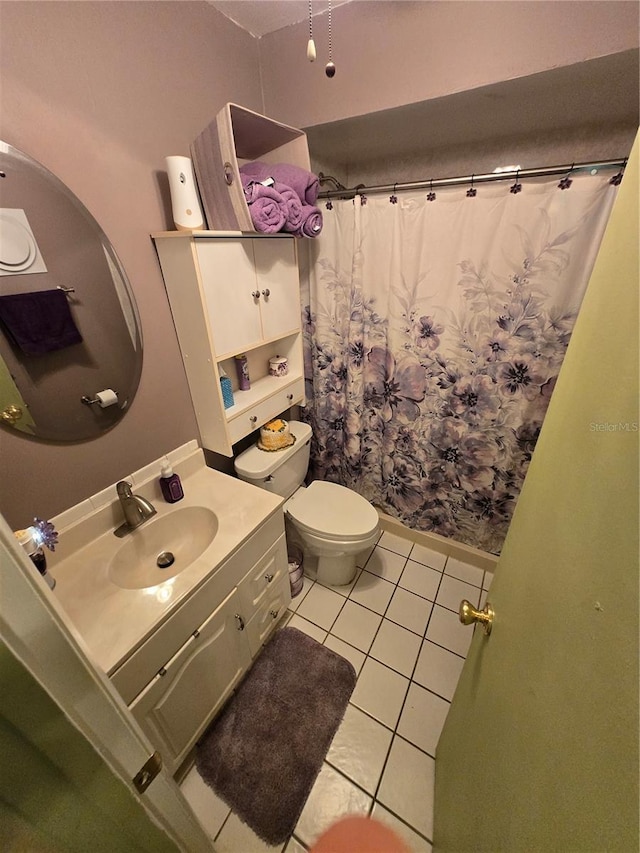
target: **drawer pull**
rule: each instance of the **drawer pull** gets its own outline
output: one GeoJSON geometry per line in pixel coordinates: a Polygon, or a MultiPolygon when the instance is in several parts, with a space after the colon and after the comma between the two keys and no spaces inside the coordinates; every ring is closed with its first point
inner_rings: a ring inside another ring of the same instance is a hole
{"type": "Polygon", "coordinates": [[[270,610],[270,614],[274,620],[278,618],[279,612],[279,610],[270,610]]]}
{"type": "Polygon", "coordinates": [[[262,291],[262,295],[266,298],[268,298],[270,295],[270,290],[271,289],[267,288],[266,289],[262,291]]]}
{"type": "Polygon", "coordinates": [[[257,416],[250,416],[250,418],[249,419],[252,424],[255,424],[257,421],[257,416]]]}
{"type": "Polygon", "coordinates": [[[237,614],[235,614],[235,618],[237,623],[237,630],[242,631],[243,631],[245,627],[245,623],[244,620],[241,615],[237,614]]]}
{"type": "Polygon", "coordinates": [[[252,294],[253,298],[258,299],[259,299],[260,295],[260,291],[258,290],[256,290],[252,292],[252,294]]]}
{"type": "Polygon", "coordinates": [[[158,675],[161,677],[165,676],[166,674],[166,670],[164,667],[160,667],[162,668],[158,671],[158,675]]]}
{"type": "Polygon", "coordinates": [[[294,395],[292,394],[288,394],[287,396],[287,400],[290,402],[294,399],[294,395]]]}
{"type": "Polygon", "coordinates": [[[266,574],[264,577],[268,584],[269,584],[273,581],[274,577],[274,575],[272,574],[266,574]]]}
{"type": "Polygon", "coordinates": [[[197,639],[200,635],[200,631],[201,630],[197,629],[193,632],[193,634],[192,636],[197,639]]]}

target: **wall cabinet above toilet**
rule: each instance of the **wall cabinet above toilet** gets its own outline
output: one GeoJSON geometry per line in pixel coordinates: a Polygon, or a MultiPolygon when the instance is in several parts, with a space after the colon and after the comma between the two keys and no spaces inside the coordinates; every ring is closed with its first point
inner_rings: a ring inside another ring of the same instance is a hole
{"type": "Polygon", "coordinates": [[[173,231],[153,235],[174,320],[203,446],[226,456],[233,456],[233,444],[291,406],[304,403],[304,385],[299,281],[295,239],[287,235],[240,234],[231,236],[215,232],[173,231]],[[239,390],[234,356],[242,353],[247,355],[251,388],[239,390]],[[269,359],[276,356],[287,357],[288,373],[282,376],[269,375],[269,359]],[[225,409],[220,384],[220,376],[226,374],[232,382],[234,404],[225,409]]]}

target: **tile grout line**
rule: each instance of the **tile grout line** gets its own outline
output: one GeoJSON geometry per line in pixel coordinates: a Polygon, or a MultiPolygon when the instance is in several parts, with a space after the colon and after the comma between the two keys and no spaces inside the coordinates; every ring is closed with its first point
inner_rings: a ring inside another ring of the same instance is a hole
{"type": "MultiPolygon", "coordinates": [[[[396,732],[402,716],[403,712],[406,705],[407,699],[410,689],[412,683],[416,683],[413,679],[420,653],[418,653],[412,671],[404,698],[393,730],[392,738],[390,742],[377,785],[373,800],[373,803],[380,802],[381,805],[386,808],[382,802],[377,799],[387,766],[391,751],[396,737],[403,737],[396,732]]],[[[445,571],[448,558],[448,556],[443,566],[440,579],[436,593],[436,598],[440,588],[445,571]]],[[[433,607],[429,615],[422,640],[425,641],[428,629],[433,613],[433,607]]],[[[411,742],[406,740],[406,738],[402,738],[406,742],[419,749],[416,744],[411,744],[411,742]]],[[[369,816],[373,810],[373,805],[369,812],[369,816]]],[[[425,750],[419,750],[423,752],[425,750]]],[[[410,828],[414,829],[416,828],[412,827],[410,828]]],[[[428,756],[432,758],[434,757],[428,756]]],[[[435,601],[434,606],[435,608],[435,601]]]]}

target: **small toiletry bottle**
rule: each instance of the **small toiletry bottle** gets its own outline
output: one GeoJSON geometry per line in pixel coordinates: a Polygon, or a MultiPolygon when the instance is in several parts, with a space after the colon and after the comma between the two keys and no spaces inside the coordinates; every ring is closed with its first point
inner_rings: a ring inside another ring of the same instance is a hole
{"type": "Polygon", "coordinates": [[[178,475],[174,473],[169,461],[166,457],[161,469],[160,484],[164,499],[169,503],[174,503],[180,500],[184,497],[184,493],[180,479],[178,475]]]}
{"type": "Polygon", "coordinates": [[[234,399],[231,381],[222,367],[220,367],[220,382],[224,408],[231,408],[234,404],[234,399]]]}
{"type": "Polygon", "coordinates": [[[240,390],[250,390],[250,381],[247,356],[245,354],[235,355],[235,360],[239,386],[240,390]]]}
{"type": "Polygon", "coordinates": [[[37,540],[35,527],[30,527],[26,529],[15,531],[15,536],[50,588],[51,589],[55,588],[56,581],[47,571],[46,557],[42,547],[37,540]]]}

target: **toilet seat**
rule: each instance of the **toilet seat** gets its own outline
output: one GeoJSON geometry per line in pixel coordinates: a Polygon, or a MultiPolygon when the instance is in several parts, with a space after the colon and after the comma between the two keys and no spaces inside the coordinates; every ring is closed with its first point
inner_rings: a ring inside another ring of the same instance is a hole
{"type": "Polygon", "coordinates": [[[360,540],[371,536],[377,529],[379,520],[377,512],[366,499],[346,487],[333,483],[322,481],[314,481],[305,489],[299,489],[285,506],[285,510],[300,529],[328,540],[347,542],[360,540]]]}

